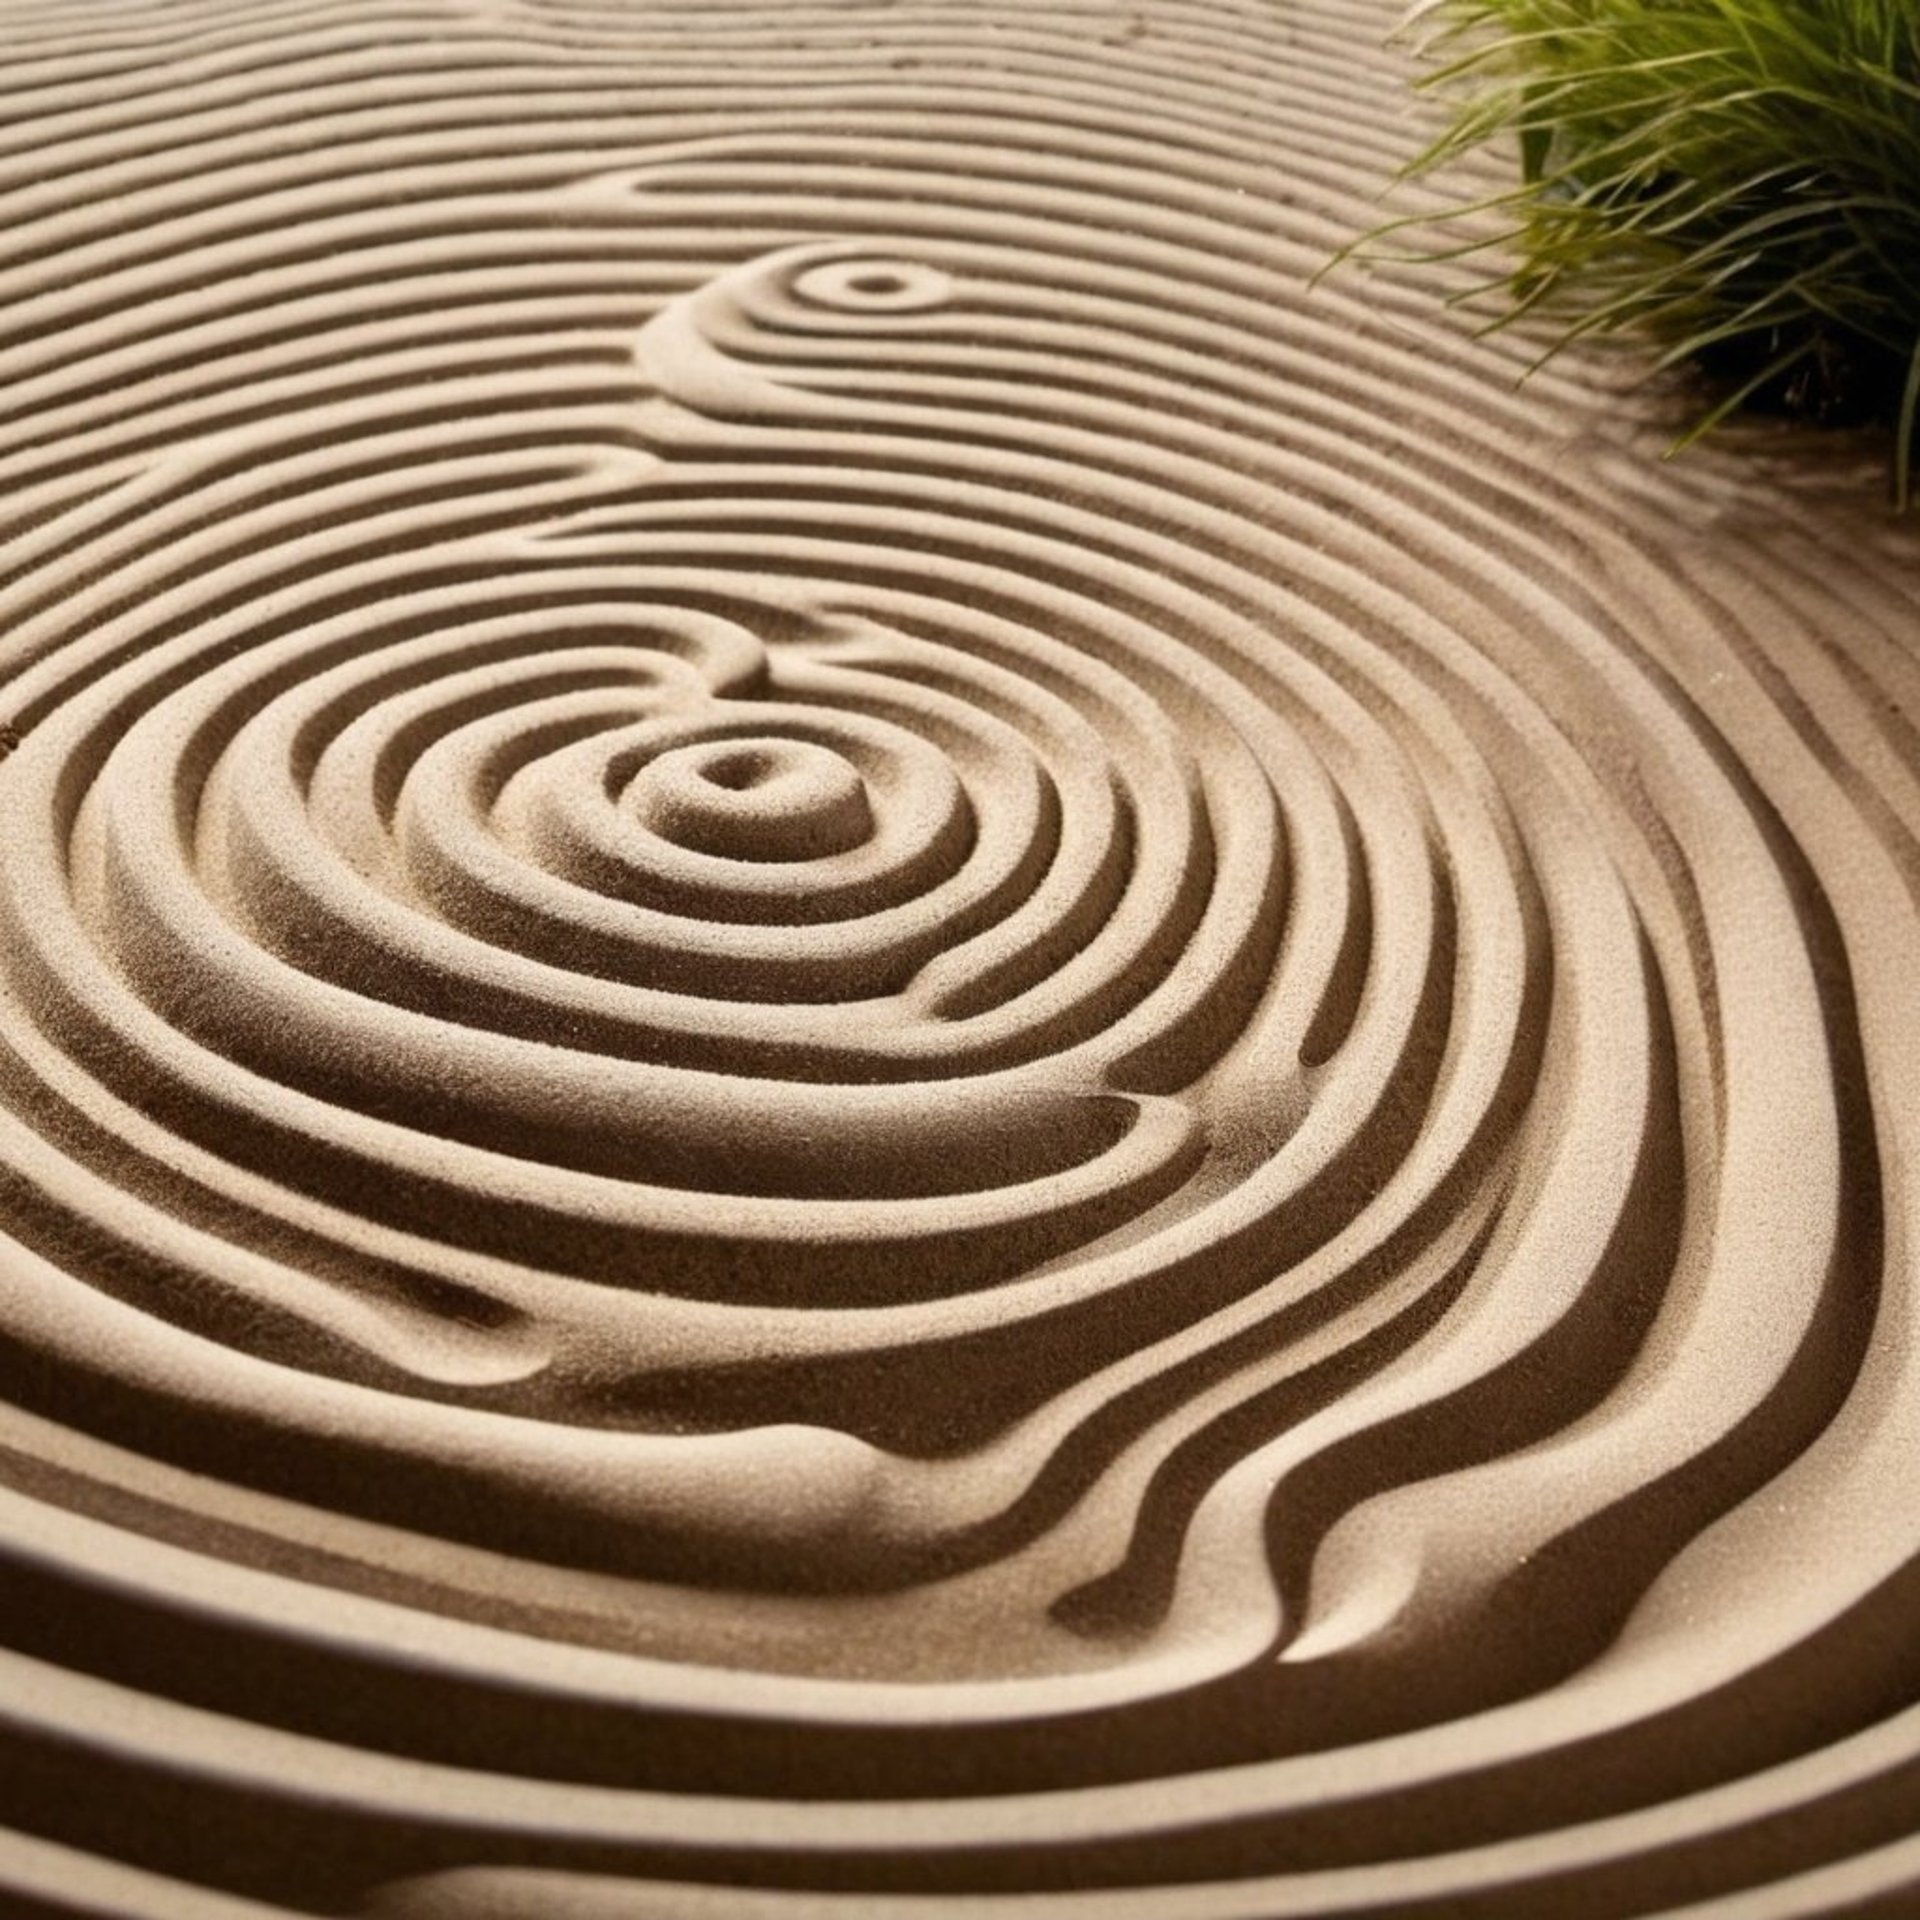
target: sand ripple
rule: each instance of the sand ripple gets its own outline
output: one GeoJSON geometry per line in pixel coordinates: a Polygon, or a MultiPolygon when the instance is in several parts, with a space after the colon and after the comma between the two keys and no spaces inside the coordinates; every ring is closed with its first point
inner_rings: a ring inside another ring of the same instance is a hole
{"type": "Polygon", "coordinates": [[[105,1911],[727,1916],[995,1911],[1101,1915],[1815,1913],[1920,1884],[1913,1167],[1920,1162],[1918,545],[1851,492],[1872,452],[1788,484],[1710,453],[1670,476],[1642,457],[1660,405],[1610,395],[1603,366],[1509,388],[1515,354],[1451,331],[1404,275],[1304,288],[1406,147],[1400,94],[1370,6],[725,8],[122,2],[23,6],[0,72],[17,99],[1,405],[0,874],[0,1819],[0,1888],[87,1888],[105,1911]]]}

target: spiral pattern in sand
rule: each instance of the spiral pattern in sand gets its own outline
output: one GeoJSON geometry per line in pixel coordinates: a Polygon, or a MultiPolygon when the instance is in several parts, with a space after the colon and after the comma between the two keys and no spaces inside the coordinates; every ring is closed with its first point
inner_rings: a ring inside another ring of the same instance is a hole
{"type": "Polygon", "coordinates": [[[608,8],[561,1],[141,6],[26,7],[3,73],[19,100],[4,357],[0,935],[0,1661],[0,1887],[127,1912],[365,1911],[396,1915],[1138,1914],[1828,1912],[1920,1881],[1911,1291],[1920,1126],[1916,542],[1820,489],[1648,466],[1598,369],[1510,390],[1515,356],[1448,330],[1417,280],[1307,282],[1404,152],[1399,80],[1367,6],[608,8]]]}

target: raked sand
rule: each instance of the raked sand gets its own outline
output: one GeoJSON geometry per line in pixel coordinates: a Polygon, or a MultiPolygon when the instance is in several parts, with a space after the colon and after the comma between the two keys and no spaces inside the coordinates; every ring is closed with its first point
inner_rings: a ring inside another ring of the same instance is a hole
{"type": "Polygon", "coordinates": [[[1883,509],[1871,446],[1750,429],[1663,467],[1679,399],[1577,355],[1515,388],[1539,336],[1481,341],[1440,303],[1460,268],[1316,270],[1367,226],[1424,125],[1371,0],[695,5],[529,0],[15,0],[0,51],[0,723],[0,1901],[10,1912],[695,1920],[1908,1914],[1920,1909],[1920,963],[1920,538],[1883,509]]]}

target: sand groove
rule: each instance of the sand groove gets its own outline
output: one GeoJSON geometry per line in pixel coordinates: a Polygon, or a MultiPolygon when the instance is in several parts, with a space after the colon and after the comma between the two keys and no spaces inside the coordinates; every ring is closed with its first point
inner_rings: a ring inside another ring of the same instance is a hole
{"type": "Polygon", "coordinates": [[[1519,347],[1474,344],[1391,274],[1304,289],[1410,142],[1381,12],[1356,0],[1026,9],[111,1],[11,15],[0,400],[0,1375],[0,1886],[29,1903],[78,1874],[109,1910],[554,1915],[1026,1912],[1161,1915],[1750,1912],[1818,1912],[1917,1881],[1913,1301],[1920,1005],[1919,544],[1824,484],[1654,468],[1658,399],[1621,404],[1597,365],[1510,390],[1519,347]]]}

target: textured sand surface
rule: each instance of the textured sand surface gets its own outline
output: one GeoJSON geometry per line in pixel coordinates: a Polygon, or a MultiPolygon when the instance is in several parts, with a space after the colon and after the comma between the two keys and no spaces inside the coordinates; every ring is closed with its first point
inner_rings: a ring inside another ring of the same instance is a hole
{"type": "Polygon", "coordinates": [[[0,1826],[6,1911],[772,1920],[809,1916],[1790,1915],[1920,1912],[1920,1205],[1920,541],[1880,510],[1870,447],[1748,436],[1661,468],[1672,402],[1570,361],[1515,392],[1525,341],[1477,342],[1437,304],[1451,278],[1381,268],[1306,287],[1421,137],[1372,0],[704,5],[515,0],[23,0],[0,51],[0,1826]]]}

